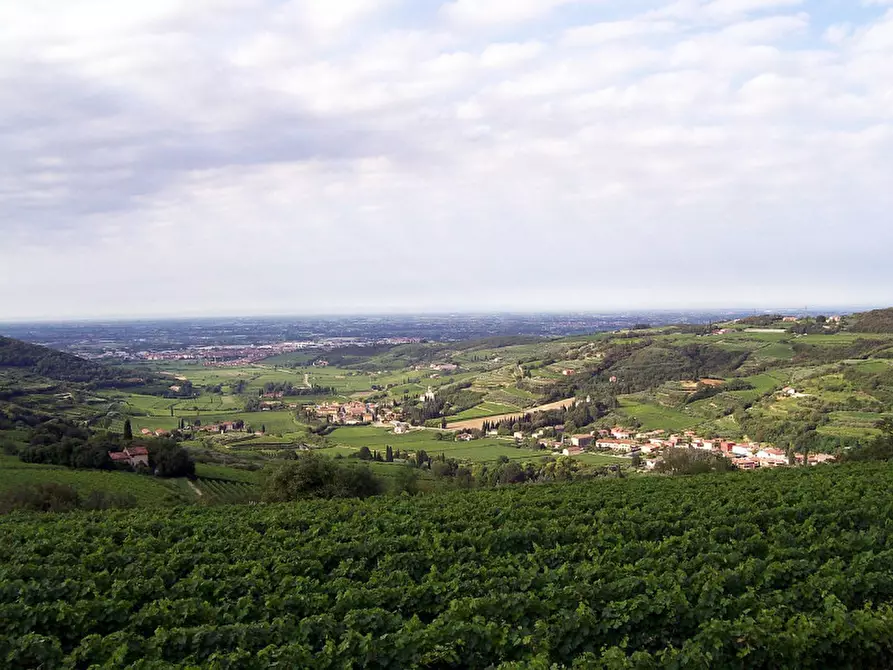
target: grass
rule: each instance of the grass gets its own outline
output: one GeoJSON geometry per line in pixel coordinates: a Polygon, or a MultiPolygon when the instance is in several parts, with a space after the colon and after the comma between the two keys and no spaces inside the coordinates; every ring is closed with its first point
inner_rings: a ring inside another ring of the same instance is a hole
{"type": "Polygon", "coordinates": [[[522,410],[516,406],[486,401],[478,405],[448,418],[449,421],[457,421],[461,420],[481,418],[514,412],[522,412],[522,410]]]}
{"type": "MultiPolygon", "coordinates": [[[[502,455],[514,460],[526,460],[548,454],[513,447],[511,441],[492,438],[465,442],[458,442],[450,440],[436,440],[437,430],[413,431],[404,435],[396,435],[385,429],[366,426],[359,427],[344,427],[336,429],[329,437],[330,441],[341,445],[340,453],[347,456],[362,446],[366,446],[373,450],[384,452],[387,445],[402,451],[416,451],[423,449],[431,455],[443,453],[451,458],[481,462],[493,461],[502,455]]],[[[339,453],[327,449],[331,454],[339,453]]]]}
{"type": "Polygon", "coordinates": [[[182,502],[192,502],[196,499],[194,493],[181,489],[177,480],[164,480],[146,475],[122,472],[91,470],[74,470],[56,466],[23,463],[14,457],[2,456],[0,460],[0,491],[6,491],[21,486],[27,486],[44,483],[54,483],[70,485],[82,494],[86,494],[93,490],[132,495],[140,506],[154,506],[182,502]]]}
{"type": "Polygon", "coordinates": [[[643,402],[639,399],[627,396],[619,398],[620,412],[626,416],[637,419],[641,424],[642,430],[659,430],[678,431],[694,427],[700,420],[696,417],[691,416],[675,409],[643,402]]]}

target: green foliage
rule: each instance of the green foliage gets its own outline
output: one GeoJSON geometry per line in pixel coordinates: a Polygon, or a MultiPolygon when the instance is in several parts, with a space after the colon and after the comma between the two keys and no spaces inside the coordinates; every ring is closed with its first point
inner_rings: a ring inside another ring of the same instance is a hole
{"type": "Polygon", "coordinates": [[[886,308],[857,314],[852,330],[857,332],[872,333],[893,333],[893,308],[886,308]]]}
{"type": "Polygon", "coordinates": [[[344,465],[313,452],[309,452],[272,470],[268,477],[264,487],[264,499],[270,502],[284,502],[312,498],[362,498],[381,493],[382,485],[366,465],[344,465]]]}
{"type": "Polygon", "coordinates": [[[892,470],[888,464],[873,463],[687,478],[646,478],[536,487],[512,487],[411,498],[376,497],[365,500],[304,500],[301,504],[26,517],[0,525],[0,655],[6,667],[139,667],[602,668],[687,668],[890,667],[893,662],[893,582],[889,573],[892,470]]]}
{"type": "Polygon", "coordinates": [[[95,490],[82,497],[76,489],[69,485],[48,482],[27,486],[21,486],[0,494],[0,514],[6,514],[14,511],[65,512],[77,509],[94,510],[134,507],[136,503],[135,497],[129,494],[95,490]]]}
{"type": "Polygon", "coordinates": [[[677,475],[688,475],[703,474],[713,472],[729,472],[736,469],[729,459],[721,455],[706,451],[683,448],[673,448],[665,451],[662,456],[661,461],[655,469],[659,472],[677,475]]]}

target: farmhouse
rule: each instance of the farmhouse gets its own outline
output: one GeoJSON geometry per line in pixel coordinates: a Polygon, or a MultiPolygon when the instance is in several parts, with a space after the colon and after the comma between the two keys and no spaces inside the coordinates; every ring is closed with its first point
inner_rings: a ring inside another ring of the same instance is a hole
{"type": "Polygon", "coordinates": [[[149,467],[149,454],[147,448],[142,446],[130,446],[119,452],[108,452],[110,459],[117,464],[125,464],[131,467],[149,467]]]}
{"type": "Polygon", "coordinates": [[[784,451],[774,448],[762,448],[756,454],[756,458],[759,459],[761,466],[780,466],[788,464],[788,459],[784,451]]]}
{"type": "Polygon", "coordinates": [[[583,453],[583,448],[576,446],[569,447],[563,448],[562,455],[567,456],[574,456],[579,455],[583,453]]]}
{"type": "Polygon", "coordinates": [[[571,445],[579,447],[586,448],[591,446],[594,438],[590,435],[586,434],[579,434],[571,436],[571,445]]]}
{"type": "Polygon", "coordinates": [[[459,441],[468,442],[473,440],[474,438],[472,434],[470,433],[461,433],[456,436],[456,440],[459,441]]]}
{"type": "Polygon", "coordinates": [[[608,449],[625,453],[629,453],[635,449],[638,450],[639,446],[637,443],[631,440],[624,439],[600,438],[596,443],[596,447],[602,449],[608,449]]]}
{"type": "Polygon", "coordinates": [[[404,434],[408,433],[410,428],[409,424],[402,422],[394,422],[394,427],[393,432],[396,434],[404,434]]]}
{"type": "Polygon", "coordinates": [[[628,439],[631,437],[631,433],[625,429],[621,427],[617,426],[611,430],[611,434],[614,438],[621,439],[628,439]]]}

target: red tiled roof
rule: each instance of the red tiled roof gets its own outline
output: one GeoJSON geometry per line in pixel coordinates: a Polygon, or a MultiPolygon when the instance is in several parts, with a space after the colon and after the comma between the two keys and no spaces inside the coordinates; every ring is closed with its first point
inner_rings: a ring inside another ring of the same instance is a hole
{"type": "Polygon", "coordinates": [[[127,447],[127,452],[132,456],[144,455],[148,455],[149,453],[146,447],[140,446],[127,447]]]}
{"type": "Polygon", "coordinates": [[[130,457],[126,454],[121,452],[108,452],[110,458],[114,461],[129,461],[130,457]]]}

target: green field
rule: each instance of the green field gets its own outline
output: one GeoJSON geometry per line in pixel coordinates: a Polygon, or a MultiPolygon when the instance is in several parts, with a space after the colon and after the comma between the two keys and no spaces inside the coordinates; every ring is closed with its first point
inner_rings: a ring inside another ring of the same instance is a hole
{"type": "Polygon", "coordinates": [[[641,424],[641,429],[646,431],[657,430],[679,431],[691,428],[698,424],[701,420],[673,408],[643,402],[635,397],[618,397],[620,405],[620,412],[628,417],[637,419],[641,424]]]}
{"type": "Polygon", "coordinates": [[[0,524],[0,652],[7,668],[227,667],[328,668],[893,668],[893,594],[890,571],[893,470],[888,463],[873,463],[687,477],[638,477],[562,485],[516,486],[428,495],[227,507],[20,516],[0,524]]]}
{"type": "Polygon", "coordinates": [[[514,412],[519,412],[523,411],[516,405],[510,405],[493,402],[484,402],[474,407],[449,417],[448,421],[455,421],[493,416],[514,412]]]}
{"type": "Polygon", "coordinates": [[[124,472],[115,472],[92,470],[73,470],[56,466],[23,463],[14,457],[0,456],[0,491],[8,491],[17,487],[45,483],[54,483],[72,486],[82,494],[86,494],[94,490],[117,494],[131,494],[140,506],[153,506],[195,501],[196,496],[183,488],[176,481],[159,479],[151,476],[124,472]]]}

